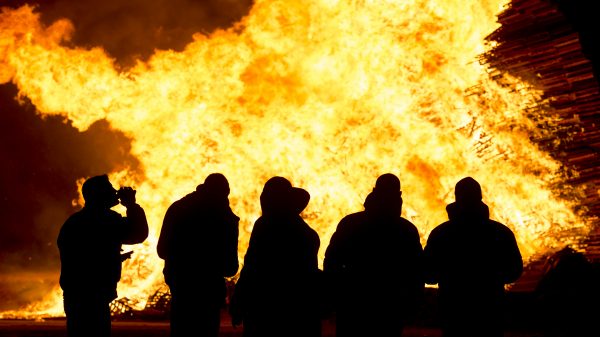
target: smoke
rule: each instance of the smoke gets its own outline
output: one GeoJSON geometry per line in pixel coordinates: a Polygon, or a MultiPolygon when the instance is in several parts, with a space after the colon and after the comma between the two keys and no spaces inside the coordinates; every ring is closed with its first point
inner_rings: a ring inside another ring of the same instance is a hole
{"type": "Polygon", "coordinates": [[[67,0],[49,0],[43,1],[9,0],[5,6],[17,7],[26,3],[37,5],[44,23],[49,24],[58,19],[67,18],[74,24],[75,32],[71,42],[75,45],[86,47],[102,46],[123,67],[131,66],[137,59],[146,60],[156,49],[171,49],[180,51],[191,41],[194,33],[207,34],[217,29],[225,29],[232,26],[248,13],[253,0],[131,0],[127,1],[113,0],[100,1],[88,0],[75,1],[67,0]]]}
{"type": "Polygon", "coordinates": [[[72,201],[78,197],[76,180],[80,178],[109,172],[128,167],[135,171],[139,162],[130,153],[130,139],[121,133],[112,129],[106,121],[95,122],[86,132],[80,132],[72,126],[70,122],[60,117],[49,117],[42,119],[37,115],[33,106],[26,100],[20,104],[16,101],[17,89],[12,85],[1,85],[0,90],[0,157],[3,163],[0,178],[0,273],[5,274],[23,271],[56,270],[59,265],[58,252],[55,242],[60,227],[71,212],[75,211],[72,201]]]}

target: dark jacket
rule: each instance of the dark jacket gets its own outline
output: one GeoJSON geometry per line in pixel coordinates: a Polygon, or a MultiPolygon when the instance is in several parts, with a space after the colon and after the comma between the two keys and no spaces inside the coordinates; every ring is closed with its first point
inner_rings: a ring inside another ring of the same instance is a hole
{"type": "Polygon", "coordinates": [[[435,228],[431,233],[425,248],[426,278],[427,283],[433,284],[438,283],[441,292],[447,293],[462,292],[467,289],[469,293],[480,290],[484,292],[473,296],[485,296],[503,292],[504,285],[516,281],[521,274],[523,269],[522,258],[513,233],[509,228],[496,221],[489,219],[489,208],[483,203],[472,205],[464,205],[453,203],[447,206],[449,220],[435,228]]]}
{"type": "Polygon", "coordinates": [[[422,248],[417,228],[410,222],[400,216],[401,202],[400,195],[395,196],[400,200],[394,200],[388,196],[381,196],[371,193],[365,201],[365,211],[348,215],[342,219],[332,237],[325,254],[324,270],[330,277],[335,298],[334,308],[338,313],[338,325],[345,322],[339,320],[345,311],[348,315],[364,318],[367,313],[374,311],[396,317],[394,321],[402,320],[407,313],[415,310],[417,302],[421,298],[424,286],[422,274],[422,248]]]}
{"type": "Polygon", "coordinates": [[[123,217],[116,212],[109,209],[102,209],[86,207],[69,217],[60,230],[57,242],[60,251],[61,265],[60,286],[66,294],[76,294],[95,293],[109,301],[117,297],[116,288],[121,275],[121,245],[141,243],[145,240],[148,234],[148,226],[144,210],[137,203],[127,208],[127,217],[123,217]]]}
{"type": "Polygon", "coordinates": [[[450,336],[502,336],[504,314],[503,309],[504,285],[517,280],[523,269],[523,262],[514,235],[510,229],[496,221],[490,220],[488,207],[481,201],[466,203],[452,203],[447,206],[449,220],[435,228],[430,234],[424,252],[426,282],[439,285],[439,296],[440,316],[444,334],[450,336]]]}
{"type": "Polygon", "coordinates": [[[319,295],[318,282],[319,272],[317,255],[320,243],[318,235],[299,215],[289,214],[287,215],[261,216],[255,223],[239,280],[237,282],[231,310],[234,320],[244,320],[244,336],[278,336],[283,328],[290,330],[288,336],[320,336],[319,295]]]}
{"type": "Polygon", "coordinates": [[[166,282],[172,290],[180,286],[190,286],[194,287],[199,283],[211,283],[219,286],[224,285],[224,277],[234,276],[238,270],[238,258],[237,254],[239,218],[232,212],[227,198],[219,199],[213,198],[200,190],[189,194],[171,205],[167,211],[162,226],[157,248],[158,256],[165,260],[164,274],[166,282]]]}

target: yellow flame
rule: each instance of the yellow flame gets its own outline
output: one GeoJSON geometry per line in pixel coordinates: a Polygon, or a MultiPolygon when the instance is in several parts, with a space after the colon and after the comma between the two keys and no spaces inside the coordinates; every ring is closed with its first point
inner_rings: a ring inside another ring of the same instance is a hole
{"type": "Polygon", "coordinates": [[[415,223],[424,241],[431,230],[446,219],[445,204],[453,200],[453,186],[463,176],[473,176],[481,183],[493,217],[514,230],[525,259],[564,244],[561,229],[585,227],[585,223],[572,210],[574,201],[562,200],[550,187],[560,182],[559,165],[527,138],[534,127],[524,110],[539,101],[540,93],[507,76],[499,83],[490,79],[485,68],[475,60],[487,49],[483,38],[497,28],[496,17],[508,0],[466,1],[424,0],[400,1],[352,1],[318,0],[294,1],[260,0],[236,27],[206,36],[197,33],[183,52],[157,51],[148,62],[140,62],[128,71],[118,71],[102,49],[67,48],[60,44],[73,32],[70,22],[62,20],[45,28],[30,6],[0,13],[0,82],[14,82],[42,114],[63,114],[82,130],[102,117],[133,138],[132,152],[142,163],[145,177],[133,177],[129,171],[114,172],[110,178],[119,185],[135,185],[139,203],[146,209],[151,227],[150,239],[141,247],[134,247],[134,258],[126,263],[118,294],[143,301],[162,280],[162,263],[154,252],[164,212],[171,203],[195,188],[211,172],[222,172],[230,180],[232,209],[242,218],[239,254],[243,259],[252,225],[260,213],[259,194],[266,179],[279,174],[311,192],[311,201],[303,215],[320,236],[322,255],[339,220],[346,214],[361,210],[363,201],[379,175],[388,171],[399,175],[403,185],[404,215],[415,223]]]}

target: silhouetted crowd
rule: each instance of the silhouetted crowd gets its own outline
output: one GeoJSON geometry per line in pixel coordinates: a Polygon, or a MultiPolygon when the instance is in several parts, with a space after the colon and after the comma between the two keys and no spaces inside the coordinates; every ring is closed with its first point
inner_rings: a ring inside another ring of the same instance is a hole
{"type": "MultiPolygon", "coordinates": [[[[455,185],[455,201],[447,205],[448,220],[433,229],[423,249],[417,227],[401,216],[403,200],[400,181],[393,173],[379,176],[364,202],[364,210],[342,217],[326,249],[323,270],[318,267],[319,236],[300,215],[309,203],[310,195],[306,190],[294,186],[285,178],[276,176],[266,182],[260,196],[261,215],[254,224],[241,271],[229,303],[229,311],[234,326],[242,326],[244,337],[320,337],[322,319],[335,316],[336,336],[401,336],[405,325],[412,320],[423,301],[425,284],[438,284],[438,303],[444,337],[503,336],[503,302],[506,284],[515,282],[523,272],[522,258],[513,233],[507,226],[490,219],[488,206],[482,201],[482,191],[478,182],[469,176],[455,185]]],[[[226,298],[225,278],[238,275],[238,256],[239,217],[234,214],[229,205],[229,183],[223,174],[215,173],[209,175],[195,190],[172,204],[166,212],[157,247],[158,256],[164,260],[164,278],[172,294],[170,323],[172,336],[218,336],[222,309],[226,298]]],[[[109,337],[111,328],[109,303],[117,297],[116,288],[121,272],[121,263],[132,254],[123,252],[120,245],[142,243],[148,235],[148,225],[144,211],[135,201],[136,191],[130,188],[113,189],[107,175],[89,178],[81,187],[86,206],[65,221],[58,238],[61,261],[61,283],[69,337],[109,337]],[[119,202],[128,209],[125,218],[110,209],[119,202]]],[[[539,294],[550,303],[568,302],[570,296],[554,291],[556,283],[565,282],[560,274],[586,273],[586,268],[572,269],[584,263],[580,255],[567,254],[571,262],[553,270],[555,275],[539,285],[539,294]]],[[[564,285],[575,292],[579,285],[564,285]]]]}

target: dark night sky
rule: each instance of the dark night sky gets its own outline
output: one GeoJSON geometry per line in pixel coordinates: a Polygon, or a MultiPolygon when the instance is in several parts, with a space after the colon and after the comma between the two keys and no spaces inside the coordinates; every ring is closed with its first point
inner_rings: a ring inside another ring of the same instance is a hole
{"type": "MultiPolygon", "coordinates": [[[[0,153],[2,172],[0,179],[0,302],[3,296],[2,277],[15,272],[57,271],[59,264],[55,240],[59,229],[66,217],[75,210],[70,202],[77,197],[75,182],[78,178],[112,171],[124,166],[136,167],[138,161],[129,154],[130,142],[123,134],[113,130],[105,121],[97,122],[84,132],[79,132],[67,121],[59,117],[40,118],[36,113],[35,108],[23,98],[20,105],[15,99],[17,91],[13,84],[0,85],[0,153]]],[[[102,46],[124,69],[137,58],[146,59],[156,49],[169,49],[180,50],[191,41],[193,32],[209,33],[215,29],[228,27],[248,13],[252,0],[132,0],[128,1],[114,0],[99,1],[85,0],[76,1],[66,0],[2,0],[0,5],[16,8],[25,3],[38,4],[44,23],[50,23],[64,16],[73,22],[76,31],[70,44],[87,47],[102,46]]],[[[583,0],[554,0],[563,6],[564,12],[573,18],[577,28],[581,30],[584,49],[595,61],[598,57],[598,49],[595,14],[589,7],[591,2],[583,0]]]]}

